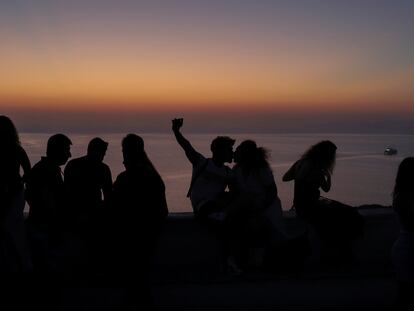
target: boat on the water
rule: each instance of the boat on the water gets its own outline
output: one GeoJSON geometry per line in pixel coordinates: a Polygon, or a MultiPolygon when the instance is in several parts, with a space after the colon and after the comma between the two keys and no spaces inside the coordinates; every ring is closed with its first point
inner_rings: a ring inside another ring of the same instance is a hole
{"type": "Polygon", "coordinates": [[[385,147],[384,154],[385,155],[394,155],[398,153],[397,149],[389,147],[387,147],[386,149],[385,147]]]}

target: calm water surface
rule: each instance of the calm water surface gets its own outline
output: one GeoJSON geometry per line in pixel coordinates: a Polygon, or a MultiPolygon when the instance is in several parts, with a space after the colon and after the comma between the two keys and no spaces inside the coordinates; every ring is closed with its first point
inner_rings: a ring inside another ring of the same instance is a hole
{"type": "MultiPolygon", "coordinates": [[[[338,158],[332,181],[332,190],[325,195],[351,205],[374,204],[390,205],[392,189],[398,164],[405,156],[414,156],[414,135],[369,135],[347,134],[229,134],[236,140],[236,145],[245,139],[253,139],[261,146],[267,147],[271,154],[271,162],[283,207],[286,211],[291,207],[293,188],[293,183],[283,183],[280,178],[293,162],[311,145],[323,139],[332,140],[338,147],[338,158]],[[384,156],[383,151],[388,145],[398,149],[398,156],[384,156]]],[[[186,196],[191,174],[191,167],[182,150],[176,142],[172,134],[141,134],[145,141],[145,147],[149,156],[165,181],[167,192],[167,198],[170,211],[175,212],[191,211],[191,207],[186,196]]],[[[72,150],[72,157],[77,157],[85,154],[87,144],[92,137],[99,136],[109,142],[108,152],[104,161],[111,167],[114,179],[124,168],[122,164],[121,143],[124,134],[98,134],[92,135],[68,134],[73,143],[72,150]]],[[[21,136],[22,144],[28,153],[32,163],[36,163],[45,152],[47,139],[51,134],[33,134],[23,133],[21,136]]],[[[187,136],[197,150],[206,156],[210,156],[209,145],[216,134],[188,134],[187,136]]]]}

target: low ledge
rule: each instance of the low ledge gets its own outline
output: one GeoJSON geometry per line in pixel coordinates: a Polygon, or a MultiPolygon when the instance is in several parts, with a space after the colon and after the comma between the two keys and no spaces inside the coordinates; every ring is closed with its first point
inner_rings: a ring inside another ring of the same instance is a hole
{"type": "MultiPolygon", "coordinates": [[[[363,206],[358,209],[365,219],[366,223],[364,235],[355,242],[354,249],[357,258],[356,264],[345,269],[328,268],[321,265],[317,256],[313,254],[307,258],[302,271],[283,271],[283,267],[277,273],[259,272],[249,272],[237,277],[220,274],[218,269],[220,257],[217,247],[217,241],[208,231],[195,221],[192,213],[177,213],[169,215],[164,231],[161,237],[155,262],[153,278],[153,289],[156,310],[292,310],[377,310],[393,310],[397,288],[389,258],[391,247],[399,233],[398,222],[391,208],[380,206],[363,206]]],[[[294,230],[302,225],[296,219],[293,211],[286,211],[284,215],[287,228],[294,230]]]]}
{"type": "MultiPolygon", "coordinates": [[[[221,260],[217,237],[206,227],[195,221],[193,213],[173,213],[168,216],[166,224],[161,235],[155,258],[155,281],[160,282],[212,282],[222,280],[218,272],[221,260]]],[[[311,242],[312,254],[306,258],[305,271],[302,271],[301,277],[307,277],[314,278],[347,275],[352,272],[356,276],[362,276],[366,275],[377,276],[390,275],[392,271],[390,261],[390,251],[399,231],[398,223],[392,208],[375,205],[371,206],[366,206],[357,207],[366,221],[364,235],[356,240],[354,244],[354,250],[357,265],[344,274],[340,271],[324,271],[320,264],[318,250],[318,243],[313,235],[309,236],[311,242]]],[[[292,233],[299,232],[304,232],[303,222],[297,220],[293,211],[284,211],[284,217],[287,230],[292,233]]],[[[262,278],[262,276],[253,275],[253,279],[262,278]]],[[[279,270],[283,272],[283,266],[279,270]]]]}

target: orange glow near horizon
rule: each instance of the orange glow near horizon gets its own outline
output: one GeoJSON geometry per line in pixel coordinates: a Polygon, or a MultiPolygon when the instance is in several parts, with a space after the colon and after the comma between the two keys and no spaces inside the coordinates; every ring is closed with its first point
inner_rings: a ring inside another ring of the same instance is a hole
{"type": "Polygon", "coordinates": [[[316,69],[303,66],[299,68],[288,68],[270,62],[252,69],[235,60],[232,64],[205,62],[196,66],[185,64],[185,60],[170,63],[166,60],[157,61],[158,65],[144,62],[140,65],[130,66],[128,62],[101,62],[89,63],[85,61],[78,63],[65,62],[58,66],[45,67],[33,64],[25,64],[18,60],[8,59],[8,75],[0,75],[0,99],[4,105],[8,102],[19,103],[23,106],[47,105],[51,103],[75,106],[79,103],[79,108],[86,106],[104,106],[110,103],[116,103],[133,108],[145,108],[136,103],[149,104],[155,109],[169,108],[169,105],[196,109],[206,105],[218,105],[235,103],[239,104],[265,106],[271,105],[291,106],[304,105],[312,106],[316,103],[345,103],[353,105],[360,103],[393,103],[398,106],[410,105],[414,104],[414,91],[410,86],[414,81],[414,74],[410,72],[393,72],[386,76],[373,77],[369,79],[343,82],[339,74],[340,68],[327,68],[322,65],[316,69]]]}

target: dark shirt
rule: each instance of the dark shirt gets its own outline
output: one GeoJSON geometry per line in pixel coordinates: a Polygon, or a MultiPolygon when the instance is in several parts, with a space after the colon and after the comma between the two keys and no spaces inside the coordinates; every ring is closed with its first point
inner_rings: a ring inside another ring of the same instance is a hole
{"type": "Polygon", "coordinates": [[[409,232],[414,232],[414,196],[410,193],[402,193],[404,194],[399,194],[394,197],[393,203],[393,207],[398,216],[402,230],[409,232]]]}
{"type": "Polygon", "coordinates": [[[108,217],[106,232],[112,233],[108,240],[112,241],[109,254],[111,264],[119,269],[118,274],[123,275],[122,279],[129,279],[135,283],[140,282],[148,283],[148,274],[150,262],[155,250],[163,221],[167,215],[168,211],[165,196],[165,187],[161,178],[153,168],[138,166],[133,168],[129,168],[118,175],[114,184],[112,198],[111,211],[108,217]]]}
{"type": "Polygon", "coordinates": [[[8,148],[0,152],[0,193],[5,194],[6,192],[9,193],[14,191],[17,189],[21,189],[22,185],[22,179],[20,173],[20,168],[22,161],[24,150],[20,145],[16,145],[8,148]]]}
{"type": "Polygon", "coordinates": [[[87,156],[86,156],[70,160],[65,168],[65,185],[70,205],[70,210],[79,212],[80,213],[94,213],[96,209],[102,206],[103,202],[103,192],[106,196],[111,191],[112,187],[112,177],[110,169],[105,163],[94,161],[87,156]]]}
{"type": "Polygon", "coordinates": [[[132,230],[147,231],[151,231],[158,227],[161,222],[168,215],[168,210],[165,195],[165,186],[160,176],[153,169],[139,167],[124,171],[119,175],[114,183],[113,192],[114,201],[116,208],[115,212],[120,223],[121,227],[125,225],[124,229],[128,231],[132,230]]]}
{"type": "Polygon", "coordinates": [[[13,208],[12,202],[14,197],[23,191],[23,182],[20,173],[20,168],[23,162],[24,155],[26,156],[25,152],[21,146],[17,144],[9,146],[2,146],[2,150],[0,150],[0,228],[3,226],[9,214],[13,208]]]}
{"type": "Polygon", "coordinates": [[[318,203],[320,197],[320,193],[321,181],[324,177],[321,169],[315,166],[311,161],[307,160],[299,160],[296,164],[296,169],[294,189],[294,205],[298,216],[304,218],[308,218],[312,214],[318,203]]]}
{"type": "Polygon", "coordinates": [[[40,161],[34,165],[27,179],[26,190],[26,199],[30,206],[29,213],[29,219],[30,223],[36,226],[40,230],[48,231],[58,228],[61,214],[64,207],[64,203],[65,199],[64,194],[64,186],[61,168],[52,162],[46,157],[42,157],[40,161]]]}

